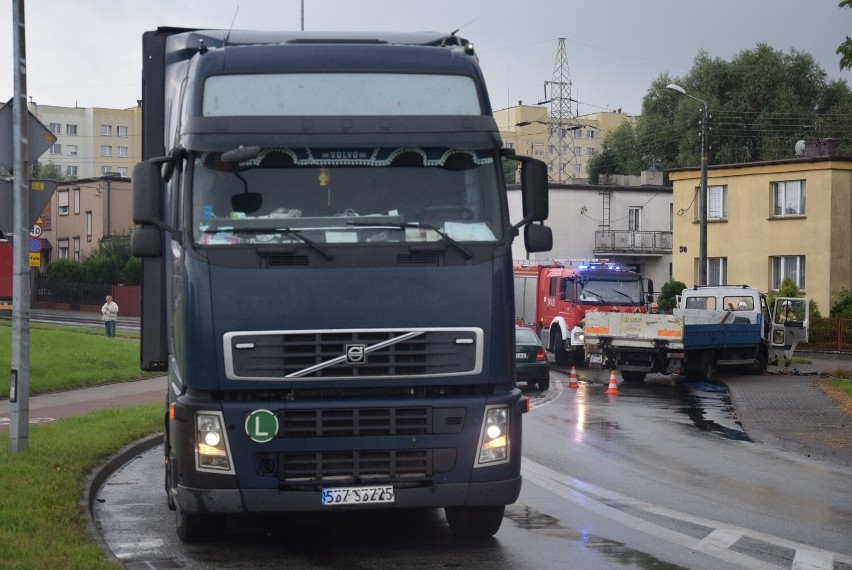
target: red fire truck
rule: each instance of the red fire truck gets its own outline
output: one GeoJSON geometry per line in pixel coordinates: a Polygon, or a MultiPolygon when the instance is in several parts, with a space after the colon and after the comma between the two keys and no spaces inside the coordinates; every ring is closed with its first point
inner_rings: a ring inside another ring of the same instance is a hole
{"type": "Polygon", "coordinates": [[[554,354],[556,363],[561,365],[582,364],[584,360],[583,320],[587,311],[646,312],[645,302],[650,302],[653,289],[653,282],[647,279],[647,295],[642,276],[638,273],[601,260],[589,261],[549,261],[542,264],[531,264],[527,262],[517,262],[514,266],[516,322],[532,328],[540,335],[543,345],[554,354]]]}

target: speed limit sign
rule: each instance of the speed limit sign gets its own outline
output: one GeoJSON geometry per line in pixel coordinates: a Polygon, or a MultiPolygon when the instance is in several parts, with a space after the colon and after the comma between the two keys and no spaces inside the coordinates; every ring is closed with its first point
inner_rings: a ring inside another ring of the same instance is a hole
{"type": "Polygon", "coordinates": [[[30,231],[30,237],[35,238],[40,238],[40,237],[42,233],[42,227],[40,224],[37,224],[33,225],[30,231]]]}

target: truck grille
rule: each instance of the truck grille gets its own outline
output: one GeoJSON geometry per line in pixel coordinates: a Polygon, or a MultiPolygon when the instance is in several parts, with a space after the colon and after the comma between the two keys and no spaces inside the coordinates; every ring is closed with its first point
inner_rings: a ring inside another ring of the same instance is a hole
{"type": "Polygon", "coordinates": [[[347,482],[378,479],[389,480],[421,479],[432,475],[432,450],[423,449],[419,450],[386,450],[335,452],[284,453],[279,455],[279,480],[286,483],[329,482],[347,482]]]}
{"type": "Polygon", "coordinates": [[[377,408],[359,409],[322,409],[288,410],[279,412],[279,437],[289,438],[304,437],[369,437],[403,435],[422,435],[432,433],[432,414],[430,408],[377,408]]]}
{"type": "Polygon", "coordinates": [[[227,377],[232,380],[291,380],[400,378],[472,375],[480,373],[482,368],[483,330],[476,328],[455,328],[441,329],[426,328],[422,329],[391,329],[233,332],[224,335],[224,351],[227,377]]]}

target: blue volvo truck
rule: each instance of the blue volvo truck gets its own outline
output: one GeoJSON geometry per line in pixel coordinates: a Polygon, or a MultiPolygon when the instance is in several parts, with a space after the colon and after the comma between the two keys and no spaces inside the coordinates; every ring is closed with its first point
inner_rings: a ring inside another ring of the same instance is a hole
{"type": "Polygon", "coordinates": [[[549,251],[553,242],[547,219],[547,171],[542,162],[504,150],[472,43],[453,34],[330,34],[161,28],[143,34],[143,161],[133,170],[133,254],[143,259],[141,368],[167,373],[165,428],[165,488],[168,505],[176,512],[177,535],[187,543],[220,537],[228,514],[365,509],[443,508],[453,533],[488,537],[499,530],[505,506],[515,501],[521,489],[521,417],[528,405],[514,379],[514,312],[511,245],[522,233],[527,251],[549,251]],[[523,189],[523,219],[509,220],[504,171],[514,174],[519,162],[523,189]]]}

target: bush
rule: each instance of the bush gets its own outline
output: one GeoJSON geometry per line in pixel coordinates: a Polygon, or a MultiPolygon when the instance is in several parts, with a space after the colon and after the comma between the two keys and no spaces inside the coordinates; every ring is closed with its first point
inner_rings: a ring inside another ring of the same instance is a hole
{"type": "Polygon", "coordinates": [[[119,266],[115,258],[109,257],[91,257],[86,262],[85,267],[86,281],[93,284],[114,284],[119,282],[120,276],[119,266]]]}
{"type": "Polygon", "coordinates": [[[839,300],[831,307],[830,314],[831,317],[842,318],[852,318],[852,292],[849,291],[844,288],[837,292],[833,295],[839,300]]]}
{"type": "Polygon", "coordinates": [[[128,260],[121,273],[122,282],[126,285],[139,285],[141,280],[141,259],[137,257],[130,257],[128,260]]]}
{"type": "Polygon", "coordinates": [[[84,280],[86,273],[86,268],[81,262],[66,258],[64,259],[58,259],[51,262],[46,267],[45,272],[49,281],[54,284],[77,284],[84,280]]]}
{"type": "Polygon", "coordinates": [[[661,311],[671,311],[676,306],[677,300],[677,296],[680,295],[683,290],[687,288],[686,284],[680,281],[672,280],[663,285],[657,302],[661,311]]]}
{"type": "MultiPolygon", "coordinates": [[[[766,298],[770,306],[773,307],[775,298],[782,297],[796,298],[801,297],[801,293],[794,281],[789,277],[785,277],[782,281],[780,289],[776,292],[771,290],[766,298]]],[[[820,318],[821,314],[817,304],[814,299],[809,299],[809,317],[814,318],[820,318]]]]}

